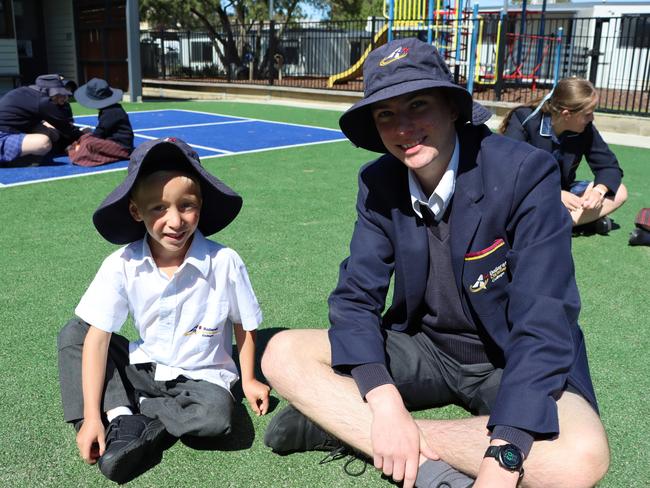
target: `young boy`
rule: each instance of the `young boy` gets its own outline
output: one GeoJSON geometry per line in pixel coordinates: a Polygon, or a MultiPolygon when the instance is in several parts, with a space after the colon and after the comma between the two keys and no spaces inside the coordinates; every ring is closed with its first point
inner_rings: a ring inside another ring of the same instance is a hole
{"type": "Polygon", "coordinates": [[[97,125],[92,133],[85,134],[75,143],[69,146],[68,155],[72,163],[81,166],[97,166],[127,159],[133,149],[133,131],[128,115],[119,103],[123,94],[122,90],[110,87],[104,79],[94,78],[74,91],[74,97],[83,106],[99,110],[97,125]]]}
{"type": "Polygon", "coordinates": [[[102,473],[110,479],[123,484],[161,460],[161,444],[168,433],[174,436],[218,436],[230,432],[233,399],[229,389],[239,377],[231,355],[232,329],[238,346],[243,391],[255,414],[264,415],[268,410],[269,387],[254,378],[255,331],[263,318],[243,262],[235,251],[204,238],[226,227],[237,216],[243,199],[202,167],[196,152],[181,140],[170,138],[144,142],[133,152],[125,180],[104,200],[92,217],[98,232],[112,244],[129,244],[115,251],[105,261],[75,310],[78,319],[71,320],[59,334],[59,370],[65,420],[75,425],[80,456],[89,464],[97,462],[102,473]],[[141,339],[132,343],[115,334],[130,314],[141,339]]]}

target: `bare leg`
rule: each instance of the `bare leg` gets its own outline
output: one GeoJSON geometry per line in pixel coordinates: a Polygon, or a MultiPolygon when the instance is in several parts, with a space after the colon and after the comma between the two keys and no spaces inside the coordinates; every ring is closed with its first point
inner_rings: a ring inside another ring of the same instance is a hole
{"type": "MultiPolygon", "coordinates": [[[[266,377],[277,391],[299,410],[337,438],[372,457],[372,446],[370,438],[372,414],[367,404],[363,402],[353,380],[334,373],[330,365],[330,347],[326,330],[294,330],[280,333],[271,340],[262,359],[262,367],[266,377]]],[[[594,486],[604,475],[610,462],[606,436],[599,418],[584,399],[572,393],[565,393],[558,402],[561,435],[557,440],[536,442],[525,464],[526,475],[522,486],[594,486]]],[[[463,472],[476,476],[489,442],[486,417],[472,417],[458,420],[417,420],[428,442],[440,454],[441,459],[463,472]]]]}
{"type": "Polygon", "coordinates": [[[44,155],[52,149],[52,143],[48,136],[44,134],[27,134],[23,140],[21,150],[21,156],[30,155],[44,155]]]}
{"type": "MultiPolygon", "coordinates": [[[[587,210],[579,209],[571,212],[571,215],[574,225],[579,225],[588,223],[610,214],[620,207],[627,200],[628,194],[626,188],[622,183],[613,198],[609,197],[604,199],[602,207],[599,209],[591,209],[587,210]]],[[[589,185],[586,191],[588,191],[593,187],[593,182],[589,184],[589,185]]]]}

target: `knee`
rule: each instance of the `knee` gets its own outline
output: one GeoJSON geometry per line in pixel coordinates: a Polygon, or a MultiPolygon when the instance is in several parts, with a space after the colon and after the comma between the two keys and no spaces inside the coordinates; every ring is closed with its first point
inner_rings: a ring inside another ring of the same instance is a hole
{"type": "MultiPolygon", "coordinates": [[[[571,480],[569,485],[575,488],[591,488],[597,485],[607,473],[609,467],[610,457],[609,448],[605,437],[598,435],[586,435],[578,439],[573,439],[570,443],[566,442],[562,443],[562,447],[556,451],[556,463],[558,480],[571,480]]],[[[539,486],[549,486],[545,479],[539,486]]]]}
{"type": "Polygon", "coordinates": [[[221,408],[213,408],[206,406],[197,415],[200,425],[197,426],[197,431],[191,434],[202,437],[216,437],[226,435],[230,433],[232,428],[232,414],[231,410],[225,411],[221,408]]]}
{"type": "Polygon", "coordinates": [[[295,355],[300,350],[296,340],[292,331],[282,331],[272,337],[266,347],[261,360],[261,368],[264,375],[269,381],[281,374],[286,369],[289,359],[295,355]]]}
{"type": "Polygon", "coordinates": [[[89,327],[85,322],[77,318],[72,318],[59,332],[57,340],[58,350],[60,350],[68,346],[79,345],[83,344],[89,327]]]}
{"type": "Polygon", "coordinates": [[[43,155],[51,151],[53,146],[51,139],[47,135],[42,135],[38,139],[35,152],[39,155],[43,155]]]}

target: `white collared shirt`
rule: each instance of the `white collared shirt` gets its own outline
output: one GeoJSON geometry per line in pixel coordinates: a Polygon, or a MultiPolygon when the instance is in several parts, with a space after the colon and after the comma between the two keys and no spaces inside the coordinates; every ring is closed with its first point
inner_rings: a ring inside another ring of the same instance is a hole
{"type": "Polygon", "coordinates": [[[232,356],[232,324],[240,322],[245,330],[255,330],[262,321],[262,314],[243,262],[235,251],[207,239],[197,229],[184,261],[171,278],[157,268],[146,239],[137,241],[119,249],[107,257],[75,310],[77,316],[93,326],[110,333],[119,331],[130,313],[141,340],[130,343],[130,364],[156,362],[155,380],[164,381],[172,380],[182,375],[192,379],[208,381],[228,389],[239,378],[232,356]]]}
{"type": "Polygon", "coordinates": [[[431,196],[427,198],[416,176],[412,170],[408,169],[408,180],[411,199],[413,209],[417,216],[422,217],[420,205],[425,205],[429,207],[435,216],[436,221],[440,221],[450,202],[455,190],[455,183],[459,162],[459,143],[457,135],[456,137],[454,150],[446,170],[431,196]]]}

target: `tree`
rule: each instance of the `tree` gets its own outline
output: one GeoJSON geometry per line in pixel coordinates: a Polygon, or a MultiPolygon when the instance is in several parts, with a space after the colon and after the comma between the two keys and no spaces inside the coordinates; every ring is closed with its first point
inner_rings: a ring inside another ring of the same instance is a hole
{"type": "Polygon", "coordinates": [[[364,19],[371,16],[382,16],[384,7],[384,0],[328,0],[329,12],[329,18],[332,20],[351,20],[364,19]]]}
{"type": "MultiPolygon", "coordinates": [[[[243,65],[242,60],[246,46],[244,39],[256,25],[260,26],[263,21],[268,20],[268,1],[262,2],[251,0],[140,0],[140,16],[156,30],[168,29],[201,30],[206,32],[222,64],[226,67],[243,65]]],[[[321,8],[327,0],[273,0],[274,19],[284,23],[303,16],[302,6],[310,5],[316,8],[321,8]]],[[[270,57],[267,52],[260,64],[270,66],[270,57]]],[[[259,39],[256,53],[258,53],[256,62],[260,63],[259,54],[259,39]]]]}

